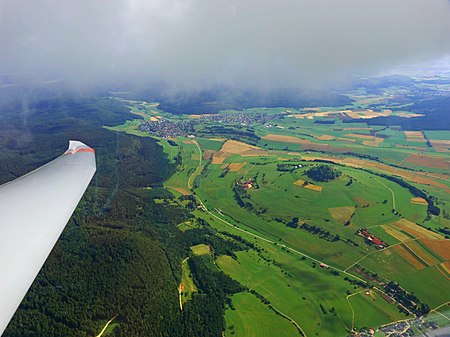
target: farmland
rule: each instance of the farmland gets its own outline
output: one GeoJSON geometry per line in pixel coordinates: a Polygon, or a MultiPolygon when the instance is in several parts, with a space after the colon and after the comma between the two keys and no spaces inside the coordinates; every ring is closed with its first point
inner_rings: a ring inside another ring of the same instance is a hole
{"type": "MultiPolygon", "coordinates": [[[[196,200],[194,216],[202,219],[219,232],[249,243],[248,249],[226,254],[218,253],[205,243],[190,247],[193,255],[210,255],[218,268],[242,285],[246,291],[233,295],[225,316],[225,336],[263,336],[267,335],[294,336],[343,336],[352,331],[370,327],[375,328],[438,308],[450,300],[450,242],[444,229],[449,226],[449,159],[443,150],[447,139],[445,134],[434,132],[404,131],[396,127],[372,126],[358,120],[401,113],[389,111],[357,110],[347,107],[340,110],[321,108],[305,111],[290,109],[248,109],[249,114],[266,114],[264,123],[257,123],[258,117],[246,117],[251,123],[243,132],[240,112],[227,111],[223,118],[230,121],[227,129],[215,129],[217,133],[211,133],[211,116],[170,116],[161,112],[157,114],[182,125],[184,118],[202,136],[160,139],[168,156],[177,164],[177,172],[163,184],[177,197],[196,200]],[[319,171],[318,166],[324,166],[333,174],[331,178],[308,174],[319,171]],[[349,124],[340,119],[343,115],[359,121],[349,124]],[[394,294],[388,284],[398,284],[400,291],[394,294]],[[405,294],[414,294],[414,303],[404,300],[405,294]],[[363,230],[371,236],[359,235],[363,230]]],[[[195,286],[192,280],[186,279],[192,290],[195,286]]],[[[180,228],[190,230],[184,223],[180,228]]]]}

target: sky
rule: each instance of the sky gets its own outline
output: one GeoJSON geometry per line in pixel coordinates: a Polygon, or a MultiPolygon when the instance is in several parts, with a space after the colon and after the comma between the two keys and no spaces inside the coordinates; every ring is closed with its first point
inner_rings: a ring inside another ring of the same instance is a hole
{"type": "Polygon", "coordinates": [[[203,87],[219,84],[256,87],[281,86],[295,86],[304,87],[322,85],[341,77],[357,73],[369,73],[415,63],[432,61],[450,54],[450,1],[444,0],[202,0],[0,0],[0,73],[20,74],[25,78],[40,80],[62,78],[88,85],[119,82],[148,83],[165,82],[176,88],[203,87]]]}

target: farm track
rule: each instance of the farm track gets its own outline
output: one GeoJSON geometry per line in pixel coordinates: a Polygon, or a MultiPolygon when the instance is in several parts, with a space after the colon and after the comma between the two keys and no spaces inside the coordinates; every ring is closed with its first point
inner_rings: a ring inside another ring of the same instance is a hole
{"type": "MultiPolygon", "coordinates": [[[[183,311],[183,304],[182,299],[183,287],[181,282],[178,288],[179,301],[180,311],[183,311]]],[[[184,263],[188,261],[189,257],[185,258],[182,262],[182,267],[184,263]]]]}
{"type": "Polygon", "coordinates": [[[349,301],[350,297],[354,296],[367,291],[369,289],[363,289],[363,290],[347,295],[346,299],[348,304],[349,304],[352,314],[352,325],[351,330],[352,332],[354,328],[355,314],[353,307],[349,301]]]}
{"type": "Polygon", "coordinates": [[[392,196],[393,205],[393,209],[396,210],[395,194],[394,194],[393,190],[386,185],[384,183],[377,179],[376,181],[382,185],[390,191],[392,196]]]}
{"type": "Polygon", "coordinates": [[[105,332],[108,327],[113,321],[116,317],[117,319],[117,315],[115,316],[108,321],[101,331],[96,337],[101,337],[105,332]]]}

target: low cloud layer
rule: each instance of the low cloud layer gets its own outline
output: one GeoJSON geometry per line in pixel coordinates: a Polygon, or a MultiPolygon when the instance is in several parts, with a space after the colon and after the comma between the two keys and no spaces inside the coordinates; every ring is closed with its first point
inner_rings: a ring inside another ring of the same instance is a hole
{"type": "Polygon", "coordinates": [[[376,71],[412,62],[438,58],[450,53],[450,2],[446,0],[276,0],[79,0],[75,1],[47,0],[0,0],[0,73],[23,73],[35,78],[65,78],[87,83],[166,81],[175,87],[196,87],[221,83],[268,87],[284,85],[319,85],[337,77],[357,72],[376,71]]]}

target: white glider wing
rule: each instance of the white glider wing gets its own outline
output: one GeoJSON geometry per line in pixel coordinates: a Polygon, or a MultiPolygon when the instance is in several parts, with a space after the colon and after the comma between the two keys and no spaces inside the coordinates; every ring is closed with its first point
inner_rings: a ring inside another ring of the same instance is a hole
{"type": "Polygon", "coordinates": [[[0,187],[0,335],[2,334],[51,251],[84,193],[96,170],[95,153],[93,149],[78,141],[70,141],[68,150],[61,156],[41,167],[0,187]]]}

